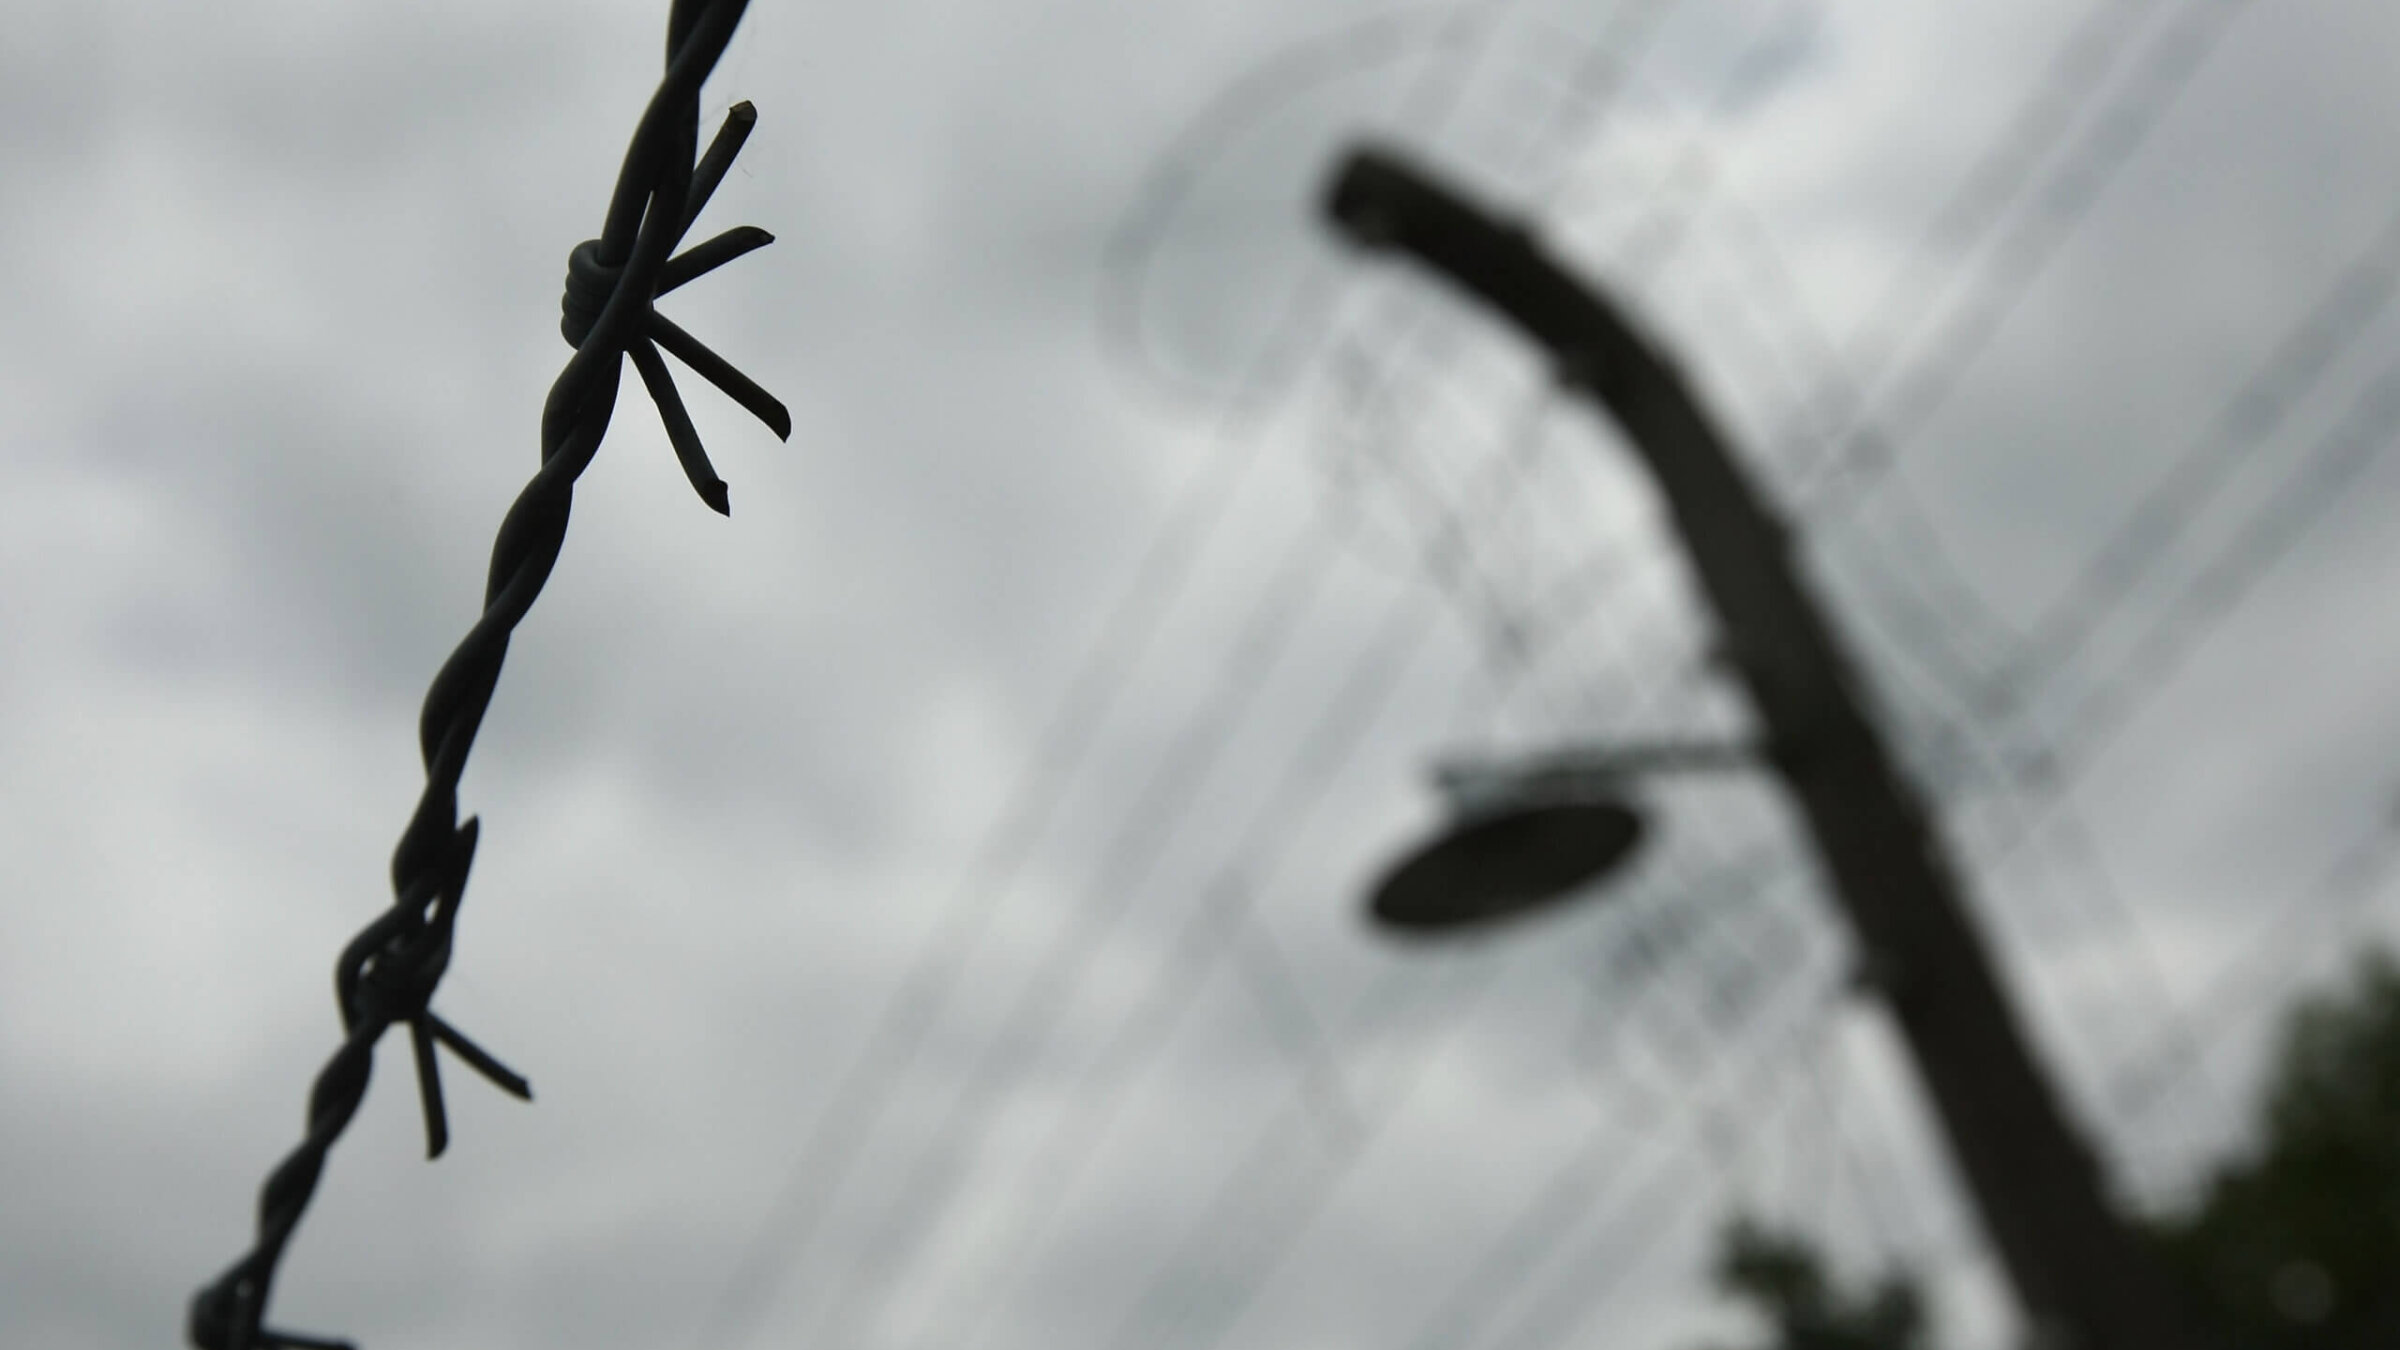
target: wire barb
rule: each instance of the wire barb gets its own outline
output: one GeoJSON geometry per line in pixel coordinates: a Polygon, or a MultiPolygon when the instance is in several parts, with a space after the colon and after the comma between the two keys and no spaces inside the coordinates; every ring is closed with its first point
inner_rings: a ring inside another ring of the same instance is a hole
{"type": "MultiPolygon", "coordinates": [[[[668,260],[648,294],[636,332],[623,344],[659,414],[685,476],[705,503],[720,514],[730,516],[728,487],[715,472],[658,347],[665,348],[788,442],[791,430],[790,414],[781,402],[653,308],[657,297],[772,242],[774,236],[756,227],[736,227],[668,260]]],[[[583,347],[607,305],[618,295],[625,265],[606,262],[603,240],[582,241],[571,251],[562,307],[561,333],[572,346],[583,347]]],[[[730,168],[756,121],[755,107],[747,101],[734,105],[705,155],[696,164],[669,247],[677,246],[730,168]]]]}
{"type": "Polygon", "coordinates": [[[699,89],[730,41],[748,0],[672,0],[666,73],[634,131],[600,238],[576,245],[569,257],[560,331],[577,350],[550,389],[543,411],[541,465],[504,516],[493,549],[482,614],[434,676],[419,719],[419,746],[427,780],[391,861],[394,903],[353,937],[336,960],[335,993],[346,1036],[311,1086],[305,1135],[261,1187],[253,1248],[191,1298],[185,1337],[198,1350],[353,1350],[351,1342],[264,1326],[276,1269],[321,1176],[327,1154],[363,1103],[378,1042],[395,1025],[408,1025],[430,1158],[442,1155],[450,1139],[436,1047],[445,1048],[502,1091],[530,1101],[531,1084],[430,1009],[449,962],[458,913],[479,835],[477,819],[458,820],[457,790],[476,734],[497,685],[511,634],[536,600],[563,548],[575,482],[596,454],[615,407],[624,356],[638,369],[693,485],[716,511],[727,511],[725,489],[710,465],[657,348],[662,345],[788,440],[791,422],[783,405],[652,308],[656,298],[773,240],[753,226],[729,230],[677,256],[674,251],[730,167],[756,120],[751,104],[737,104],[705,154],[695,161],[699,89]]]}

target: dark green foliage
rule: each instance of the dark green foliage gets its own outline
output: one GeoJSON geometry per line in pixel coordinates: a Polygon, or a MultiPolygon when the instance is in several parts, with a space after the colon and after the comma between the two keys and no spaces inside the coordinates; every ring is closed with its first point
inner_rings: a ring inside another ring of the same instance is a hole
{"type": "MultiPolygon", "coordinates": [[[[2302,1002],[2287,1019],[2260,1106],[2258,1142],[2249,1153],[2221,1165],[2191,1209],[2144,1224],[2197,1318],[2221,1350],[2400,1350],[2400,963],[2380,952],[2362,959],[2349,984],[2302,1002]]],[[[1836,1289],[1807,1240],[1737,1220],[1728,1227],[1715,1278],[1724,1295],[1760,1313],[1774,1337],[1756,1350],[1931,1350],[1916,1284],[1904,1271],[1861,1293],[1836,1289]]]]}
{"type": "Polygon", "coordinates": [[[2385,954],[2364,959],[2350,987],[2303,1003],[2288,1021],[2264,1102],[2259,1145],[2253,1154],[2222,1167],[2195,1208],[2156,1226],[2161,1249],[2197,1305],[2211,1317],[2227,1350],[2392,1350],[2400,1345],[2400,968],[2385,954]]]}
{"type": "Polygon", "coordinates": [[[1912,1283],[1897,1275],[1878,1282],[1869,1290],[1851,1292],[1838,1288],[1825,1272],[1821,1259],[1803,1238],[1766,1229],[1738,1218],[1725,1233],[1716,1271],[1717,1284],[1728,1295],[1748,1305],[1771,1327],[1773,1338],[1759,1350],[1926,1350],[1922,1301],[1912,1283]]]}

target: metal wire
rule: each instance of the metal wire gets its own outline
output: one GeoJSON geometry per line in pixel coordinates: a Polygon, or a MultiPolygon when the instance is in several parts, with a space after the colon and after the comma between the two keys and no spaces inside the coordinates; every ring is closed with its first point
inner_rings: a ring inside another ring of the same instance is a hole
{"type": "Polygon", "coordinates": [[[185,1334],[198,1350],[346,1350],[348,1342],[263,1326],[276,1269],[315,1189],[329,1151],[362,1105],[381,1034],[402,1022],[410,1029],[430,1157],[445,1151],[448,1133],[435,1048],[445,1046],[502,1089],[529,1101],[530,1085],[429,1010],[451,952],[455,921],[478,835],[478,820],[458,821],[457,789],[477,731],[492,698],[512,633],[539,595],[563,548],[575,481],[595,456],[613,413],[624,356],[631,358],[659,412],[686,477],[710,508],[729,515],[727,488],[713,470],[658,349],[664,348],[788,440],[791,420],[783,405],[653,308],[655,298],[773,241],[753,226],[731,229],[677,255],[674,251],[730,167],[756,119],[750,103],[736,104],[704,156],[695,163],[700,88],[731,39],[748,0],[674,0],[669,16],[666,72],[634,131],[600,236],[572,249],[562,308],[561,334],[576,350],[548,393],[542,414],[542,464],[506,513],[494,545],[483,612],[436,674],[424,700],[418,733],[427,780],[391,861],[395,903],[348,942],[336,963],[336,993],[346,1037],[314,1081],[303,1140],[271,1173],[261,1190],[253,1248],[192,1297],[185,1334]]]}

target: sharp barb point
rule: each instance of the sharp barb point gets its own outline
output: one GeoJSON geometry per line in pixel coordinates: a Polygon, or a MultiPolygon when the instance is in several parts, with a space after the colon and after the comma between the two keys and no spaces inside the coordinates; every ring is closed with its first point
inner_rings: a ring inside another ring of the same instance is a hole
{"type": "Polygon", "coordinates": [[[428,1160],[439,1158],[446,1149],[448,1138],[445,1103],[434,1048],[435,1032],[428,1015],[411,1020],[410,1030],[427,1138],[428,1160]]]}
{"type": "Polygon", "coordinates": [[[648,336],[734,400],[777,434],[780,440],[789,441],[792,420],[785,405],[665,316],[653,314],[649,323],[648,336]]]}
{"type": "Polygon", "coordinates": [[[508,1068],[440,1017],[429,1012],[426,1016],[433,1037],[457,1054],[481,1075],[504,1091],[523,1100],[532,1100],[529,1081],[508,1068]]]}

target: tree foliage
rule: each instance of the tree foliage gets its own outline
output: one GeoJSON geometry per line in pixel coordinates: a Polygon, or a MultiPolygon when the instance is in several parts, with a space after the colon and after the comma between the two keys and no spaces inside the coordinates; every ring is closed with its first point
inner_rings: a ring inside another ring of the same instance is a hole
{"type": "MultiPolygon", "coordinates": [[[[2286,1019],[2261,1101],[2255,1145],[2219,1166],[2189,1210],[2144,1220],[2143,1228],[2221,1350],[2400,1350],[2400,963],[2378,952],[2363,958],[2348,984],[2302,1002],[2286,1019]]],[[[1756,1350],[1931,1350],[1918,1284],[1908,1272],[1895,1273],[1862,1290],[1843,1290],[1826,1274],[1824,1261],[1807,1239],[1736,1218],[1724,1233],[1715,1276],[1719,1291],[1760,1315],[1772,1338],[1756,1350]]]]}
{"type": "Polygon", "coordinates": [[[2161,1250],[2197,1304],[2212,1318],[2229,1350],[2390,1350],[2400,1346],[2400,965],[2380,953],[2364,960],[2349,987],[2302,1003],[2287,1024],[2261,1109],[2260,1140],[2253,1151],[2219,1169],[2197,1206],[2154,1225],[2161,1250]]]}
{"type": "Polygon", "coordinates": [[[1737,1218],[1727,1229],[1718,1258],[1716,1280],[1723,1293],[1749,1306],[1770,1328],[1775,1338],[1764,1350],[1926,1350],[1922,1299],[1912,1280],[1900,1275],[1888,1277],[1860,1292],[1841,1288],[1826,1272],[1822,1258],[1805,1239],[1737,1218]]]}

